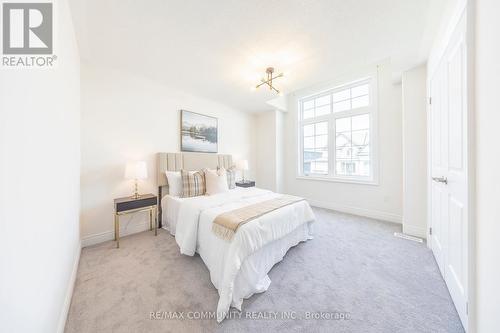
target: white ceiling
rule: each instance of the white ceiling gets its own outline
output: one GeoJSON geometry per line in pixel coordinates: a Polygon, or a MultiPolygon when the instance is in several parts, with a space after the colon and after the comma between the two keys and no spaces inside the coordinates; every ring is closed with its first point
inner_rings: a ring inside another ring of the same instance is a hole
{"type": "Polygon", "coordinates": [[[250,112],[261,111],[272,108],[265,102],[277,96],[264,88],[252,93],[251,88],[263,77],[266,66],[273,66],[287,75],[275,82],[286,93],[332,79],[350,68],[374,63],[382,59],[391,58],[394,72],[399,72],[425,61],[438,22],[447,0],[213,0],[146,1],[127,0],[70,0],[82,61],[99,66],[111,66],[159,81],[166,85],[250,112]]]}

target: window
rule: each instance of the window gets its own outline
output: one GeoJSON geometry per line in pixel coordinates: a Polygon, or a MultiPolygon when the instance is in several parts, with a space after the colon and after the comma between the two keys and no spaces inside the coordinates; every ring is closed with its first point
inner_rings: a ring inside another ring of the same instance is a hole
{"type": "Polygon", "coordinates": [[[372,79],[366,79],[361,81],[336,88],[320,94],[300,99],[299,103],[300,161],[300,175],[343,180],[350,180],[358,182],[375,182],[374,146],[373,142],[374,132],[373,127],[376,109],[372,92],[376,90],[372,79]]]}
{"type": "Polygon", "coordinates": [[[303,143],[304,147],[303,162],[304,172],[310,173],[328,175],[328,122],[318,122],[316,123],[308,124],[303,126],[303,143]]]}
{"type": "Polygon", "coordinates": [[[335,159],[336,163],[335,174],[342,176],[355,176],[370,177],[370,156],[369,149],[370,129],[369,122],[370,124],[369,114],[364,114],[355,116],[340,118],[335,119],[335,130],[336,152],[335,159]]]}

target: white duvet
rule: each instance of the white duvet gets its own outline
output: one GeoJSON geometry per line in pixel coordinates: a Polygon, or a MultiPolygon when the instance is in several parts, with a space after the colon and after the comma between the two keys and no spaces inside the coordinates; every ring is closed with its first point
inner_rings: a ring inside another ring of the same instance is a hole
{"type": "Polygon", "coordinates": [[[221,213],[279,196],[279,194],[269,191],[255,188],[237,189],[212,196],[202,196],[183,201],[180,205],[177,218],[175,237],[181,253],[191,256],[198,252],[210,271],[211,281],[218,290],[219,294],[219,300],[217,308],[217,322],[223,321],[231,305],[241,310],[241,302],[233,302],[233,296],[235,285],[235,280],[245,259],[266,245],[274,241],[282,239],[296,230],[300,227],[307,227],[307,234],[304,240],[312,238],[311,222],[314,221],[314,215],[307,201],[301,201],[266,214],[240,227],[231,241],[224,240],[216,236],[211,229],[213,220],[221,213]]]}

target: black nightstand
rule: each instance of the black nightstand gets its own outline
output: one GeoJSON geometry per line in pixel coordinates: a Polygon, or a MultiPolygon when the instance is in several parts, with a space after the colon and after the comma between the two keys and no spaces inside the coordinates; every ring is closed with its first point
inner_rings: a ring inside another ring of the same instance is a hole
{"type": "Polygon", "coordinates": [[[144,194],[137,198],[133,197],[126,197],[118,198],[114,200],[115,215],[114,217],[115,233],[115,240],[117,243],[117,248],[119,248],[119,233],[120,229],[119,222],[119,217],[122,215],[133,213],[141,211],[149,211],[150,230],[153,230],[153,218],[154,220],[155,235],[157,235],[158,221],[156,213],[157,207],[157,196],[152,194],[144,194]]]}
{"type": "Polygon", "coordinates": [[[244,182],[237,182],[234,184],[238,187],[245,187],[243,188],[255,187],[255,181],[248,181],[244,182]]]}

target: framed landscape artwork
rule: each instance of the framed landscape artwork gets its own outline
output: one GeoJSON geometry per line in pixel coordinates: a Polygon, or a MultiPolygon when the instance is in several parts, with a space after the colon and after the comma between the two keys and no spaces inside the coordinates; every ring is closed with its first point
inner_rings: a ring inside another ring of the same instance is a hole
{"type": "Polygon", "coordinates": [[[181,110],[181,151],[188,152],[196,152],[217,153],[218,149],[218,122],[217,118],[204,115],[184,110],[181,110]]]}

